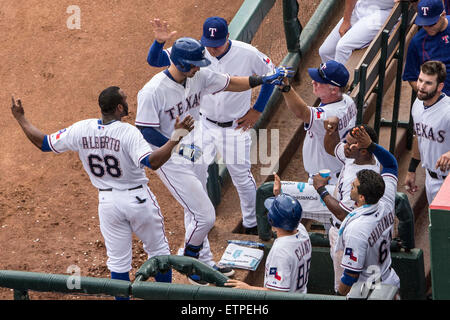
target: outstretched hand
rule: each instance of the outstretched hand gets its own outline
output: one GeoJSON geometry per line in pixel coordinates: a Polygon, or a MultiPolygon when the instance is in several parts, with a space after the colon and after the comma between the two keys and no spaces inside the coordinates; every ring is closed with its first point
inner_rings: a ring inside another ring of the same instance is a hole
{"type": "Polygon", "coordinates": [[[283,79],[287,78],[291,78],[293,77],[295,72],[294,71],[291,67],[280,66],[275,68],[275,70],[261,77],[264,84],[268,84],[283,85],[283,79]]]}
{"type": "Polygon", "coordinates": [[[255,124],[259,118],[261,114],[262,113],[253,108],[250,108],[248,112],[243,116],[239,119],[237,121],[238,126],[237,124],[236,130],[241,129],[245,131],[254,127],[255,124]]]}
{"type": "Polygon", "coordinates": [[[281,192],[281,181],[279,176],[274,172],[274,179],[273,192],[274,196],[278,196],[281,192]]]}
{"type": "Polygon", "coordinates": [[[155,38],[156,41],[162,44],[171,39],[177,32],[178,31],[169,31],[169,26],[166,20],[161,22],[160,19],[155,18],[150,22],[152,25],[155,38]]]}
{"type": "Polygon", "coordinates": [[[372,141],[369,135],[363,126],[361,126],[353,129],[352,132],[353,137],[357,140],[357,144],[356,147],[360,149],[364,149],[369,147],[372,143],[372,141]]]}
{"type": "Polygon", "coordinates": [[[12,97],[12,102],[11,111],[13,115],[17,120],[21,117],[24,116],[24,110],[20,99],[17,100],[17,105],[14,97],[12,97]]]}
{"type": "Polygon", "coordinates": [[[194,120],[192,116],[191,115],[187,115],[181,122],[178,115],[175,120],[174,129],[175,129],[173,133],[172,132],[172,136],[171,140],[178,141],[179,141],[191,131],[194,129],[194,120]]]}

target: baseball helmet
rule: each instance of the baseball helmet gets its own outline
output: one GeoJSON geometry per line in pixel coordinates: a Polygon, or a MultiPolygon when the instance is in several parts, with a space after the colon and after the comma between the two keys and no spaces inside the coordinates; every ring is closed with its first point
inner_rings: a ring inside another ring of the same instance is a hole
{"type": "Polygon", "coordinates": [[[268,211],[267,217],[270,224],[274,227],[280,228],[286,230],[291,231],[296,229],[301,219],[302,213],[302,209],[301,205],[297,199],[288,194],[283,193],[275,197],[271,197],[265,200],[264,205],[268,211]]]}
{"type": "Polygon", "coordinates": [[[187,37],[183,37],[176,40],[173,45],[171,49],[170,58],[179,71],[184,72],[189,72],[192,65],[200,67],[204,67],[211,64],[210,60],[205,57],[205,48],[199,41],[192,38],[187,37]]]}

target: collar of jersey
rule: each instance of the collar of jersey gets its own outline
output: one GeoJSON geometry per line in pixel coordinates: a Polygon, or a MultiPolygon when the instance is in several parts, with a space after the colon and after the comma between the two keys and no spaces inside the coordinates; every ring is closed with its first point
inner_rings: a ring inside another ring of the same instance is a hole
{"type": "Polygon", "coordinates": [[[429,106],[424,106],[424,110],[426,110],[434,106],[435,105],[442,99],[446,96],[445,93],[442,93],[438,99],[435,103],[429,106]]]}
{"type": "Polygon", "coordinates": [[[182,84],[181,82],[181,84],[176,81],[175,80],[168,70],[169,69],[165,69],[163,72],[166,76],[177,84],[182,86],[185,87],[186,83],[186,78],[182,84]]]}
{"type": "Polygon", "coordinates": [[[104,126],[109,125],[117,121],[119,120],[113,120],[107,123],[103,123],[102,119],[99,119],[98,122],[98,124],[104,126]]]}
{"type": "Polygon", "coordinates": [[[230,50],[232,45],[232,41],[230,40],[228,40],[229,45],[226,51],[221,55],[216,57],[217,60],[219,60],[227,54],[230,50]]]}

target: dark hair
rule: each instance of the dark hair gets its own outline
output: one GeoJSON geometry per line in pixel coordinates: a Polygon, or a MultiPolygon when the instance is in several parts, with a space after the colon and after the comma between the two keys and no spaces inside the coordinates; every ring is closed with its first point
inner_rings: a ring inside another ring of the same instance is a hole
{"type": "Polygon", "coordinates": [[[119,104],[123,104],[123,98],[121,94],[119,92],[120,88],[116,86],[112,86],[103,90],[100,94],[98,100],[99,105],[102,112],[102,114],[109,114],[114,113],[116,109],[119,104]]]}
{"type": "Polygon", "coordinates": [[[384,193],[385,189],[385,184],[383,179],[380,174],[372,170],[368,169],[364,169],[357,172],[357,178],[360,184],[358,187],[358,193],[364,196],[366,204],[373,204],[377,203],[384,193]]]}
{"type": "Polygon", "coordinates": [[[358,127],[363,126],[366,131],[371,139],[373,143],[378,143],[378,136],[374,129],[371,127],[365,124],[361,125],[359,125],[354,127],[354,128],[350,129],[350,131],[349,132],[352,137],[354,137],[352,132],[355,127],[356,128],[360,128],[358,127]]]}
{"type": "Polygon", "coordinates": [[[437,75],[437,80],[438,84],[441,83],[445,82],[447,75],[447,73],[445,64],[440,61],[435,61],[431,60],[426,62],[421,65],[421,70],[424,74],[431,75],[437,75]]]}

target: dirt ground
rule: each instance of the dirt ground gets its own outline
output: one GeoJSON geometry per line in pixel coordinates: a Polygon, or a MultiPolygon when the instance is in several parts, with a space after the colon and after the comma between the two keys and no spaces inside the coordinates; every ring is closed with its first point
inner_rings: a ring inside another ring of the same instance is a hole
{"type": "MultiPolygon", "coordinates": [[[[21,99],[28,119],[45,133],[53,133],[82,119],[99,117],[97,98],[100,91],[111,85],[119,85],[128,95],[130,114],[126,121],[134,124],[137,92],[159,69],[149,67],[146,62],[148,49],[154,37],[149,21],[155,17],[166,19],[178,35],[200,38],[204,19],[213,15],[220,15],[230,22],[243,1],[239,0],[220,1],[216,0],[167,0],[162,2],[151,0],[60,1],[40,0],[3,1],[0,7],[0,26],[1,30],[0,71],[3,87],[0,93],[3,111],[0,117],[1,154],[0,159],[0,269],[65,274],[70,265],[79,266],[82,276],[109,278],[109,272],[106,267],[106,252],[100,231],[97,210],[97,191],[91,184],[76,153],[70,152],[58,155],[41,152],[28,141],[11,114],[10,109],[11,95],[21,99]],[[74,3],[81,9],[81,28],[70,30],[66,23],[71,14],[65,10],[74,3]]],[[[149,185],[156,196],[164,215],[166,232],[173,255],[183,242],[184,234],[182,209],[153,172],[147,170],[150,181],[149,185]]],[[[285,45],[280,46],[284,36],[282,18],[281,0],[279,0],[255,37],[253,44],[270,56],[275,63],[279,63],[286,52],[285,45]]],[[[132,276],[147,258],[138,239],[134,239],[132,276]]],[[[90,299],[90,297],[39,293],[30,293],[31,299],[90,299]]],[[[299,16],[304,25],[320,2],[316,0],[303,5],[308,8],[301,8],[299,16]]],[[[13,299],[12,290],[0,288],[0,299],[13,299]]],[[[235,228],[234,223],[226,226],[226,221],[221,221],[221,228],[235,228]]],[[[180,275],[174,275],[174,282],[182,282],[180,275]]]]}

